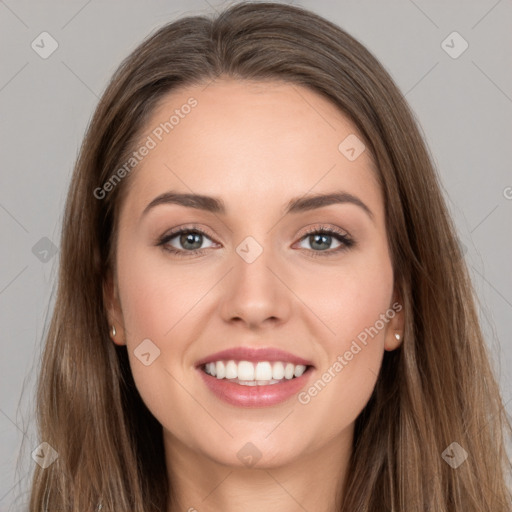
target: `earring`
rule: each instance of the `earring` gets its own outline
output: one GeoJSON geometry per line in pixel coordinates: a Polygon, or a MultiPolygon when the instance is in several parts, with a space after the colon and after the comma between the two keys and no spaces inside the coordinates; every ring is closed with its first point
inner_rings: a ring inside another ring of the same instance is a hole
{"type": "Polygon", "coordinates": [[[112,325],[112,331],[111,329],[112,337],[114,337],[116,336],[116,330],[114,325],[112,325]]]}
{"type": "Polygon", "coordinates": [[[395,337],[397,341],[399,341],[401,337],[400,334],[396,333],[395,332],[395,337]]]}

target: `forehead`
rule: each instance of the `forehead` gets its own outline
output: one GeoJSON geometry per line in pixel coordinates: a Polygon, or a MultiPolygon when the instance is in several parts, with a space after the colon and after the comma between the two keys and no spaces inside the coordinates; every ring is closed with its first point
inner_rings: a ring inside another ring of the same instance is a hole
{"type": "Polygon", "coordinates": [[[206,84],[185,87],[171,92],[162,99],[146,124],[141,141],[153,140],[152,148],[134,170],[128,200],[142,208],[144,203],[168,189],[222,197],[228,195],[227,204],[239,200],[239,206],[259,209],[273,201],[283,204],[287,197],[342,188],[351,193],[365,195],[368,201],[375,203],[379,201],[379,193],[374,162],[368,150],[364,150],[356,159],[350,160],[344,153],[347,139],[360,152],[363,143],[362,138],[352,122],[329,100],[305,87],[283,82],[256,82],[225,79],[206,84]]]}

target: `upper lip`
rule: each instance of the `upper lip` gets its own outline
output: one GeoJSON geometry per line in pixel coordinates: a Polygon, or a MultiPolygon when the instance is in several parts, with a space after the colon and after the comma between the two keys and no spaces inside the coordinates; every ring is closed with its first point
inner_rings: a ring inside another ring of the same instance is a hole
{"type": "Polygon", "coordinates": [[[232,360],[256,362],[263,361],[275,362],[279,361],[284,362],[290,362],[296,365],[314,366],[312,362],[285,351],[277,348],[257,348],[238,346],[209,355],[196,362],[196,367],[199,367],[207,363],[222,360],[232,360]]]}

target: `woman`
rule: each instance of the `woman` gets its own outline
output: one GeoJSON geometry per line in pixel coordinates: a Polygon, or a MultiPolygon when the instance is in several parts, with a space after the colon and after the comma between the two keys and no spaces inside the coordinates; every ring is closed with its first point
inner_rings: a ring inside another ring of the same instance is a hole
{"type": "Polygon", "coordinates": [[[428,152],[406,102],[386,71],[362,45],[337,26],[302,8],[270,3],[235,4],[213,20],[189,16],[163,27],[139,46],[120,66],[100,101],[85,138],[72,178],[64,217],[58,295],[44,353],[37,397],[40,436],[59,456],[50,464],[35,469],[29,510],[173,512],[180,510],[379,511],[495,512],[511,510],[511,497],[504,480],[510,465],[504,450],[503,433],[509,427],[476,314],[470,281],[428,152]]]}

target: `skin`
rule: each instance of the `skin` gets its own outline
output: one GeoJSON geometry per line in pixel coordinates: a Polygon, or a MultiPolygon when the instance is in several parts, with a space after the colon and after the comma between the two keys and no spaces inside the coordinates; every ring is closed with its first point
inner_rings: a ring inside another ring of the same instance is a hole
{"type": "Polygon", "coordinates": [[[304,405],[295,396],[280,405],[243,409],[220,401],[205,386],[195,368],[196,360],[233,346],[277,347],[312,361],[315,367],[305,390],[322,376],[365,328],[369,328],[399,299],[393,288],[393,272],[386,235],[384,201],[376,179],[374,163],[368,149],[351,162],[337,148],[349,134],[359,134],[352,123],[329,101],[306,88],[279,82],[255,83],[221,78],[214,83],[175,90],[163,100],[146,126],[144,138],[192,96],[199,103],[142,161],[130,177],[130,186],[120,212],[115,271],[105,290],[110,323],[116,327],[115,344],[127,345],[134,380],[145,404],[162,425],[169,480],[178,498],[167,510],[227,511],[295,511],[299,509],[333,512],[336,492],[344,482],[355,420],[371,396],[385,350],[395,350],[400,343],[395,336],[403,330],[403,313],[397,313],[314,398],[304,405]],[[173,204],[158,205],[142,215],[143,210],[157,196],[169,190],[221,197],[227,206],[226,216],[173,204]],[[372,211],[373,219],[356,204],[341,203],[283,216],[285,205],[293,197],[342,190],[358,197],[372,211]],[[190,256],[191,245],[181,244],[179,234],[167,245],[189,253],[180,259],[155,243],[173,228],[190,225],[208,232],[202,239],[203,254],[190,256]],[[334,237],[318,247],[313,236],[304,235],[305,228],[321,226],[335,227],[350,235],[356,245],[335,253],[340,244],[334,237]],[[146,367],[133,353],[141,341],[148,338],[160,349],[160,356],[146,367]],[[252,236],[264,250],[253,263],[247,263],[235,250],[247,236],[252,236]],[[262,453],[255,467],[247,467],[236,454],[249,441],[262,453]]]}

